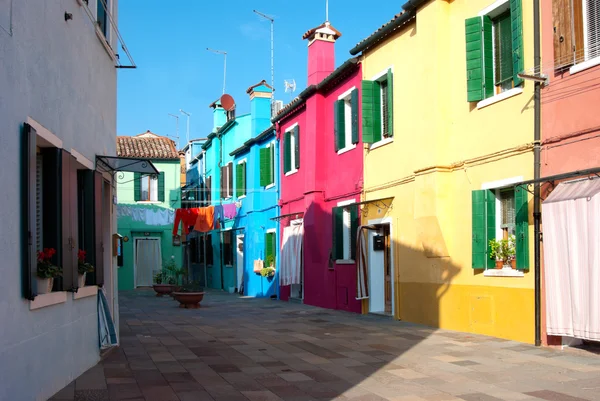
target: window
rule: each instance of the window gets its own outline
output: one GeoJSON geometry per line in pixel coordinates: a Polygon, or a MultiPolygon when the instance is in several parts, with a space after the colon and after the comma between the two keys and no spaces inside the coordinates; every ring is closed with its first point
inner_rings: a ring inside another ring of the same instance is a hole
{"type": "Polygon", "coordinates": [[[226,266],[233,266],[233,231],[227,230],[222,233],[223,237],[223,264],[226,266]]]}
{"type": "Polygon", "coordinates": [[[205,199],[207,205],[211,205],[212,195],[212,177],[210,176],[206,178],[206,181],[204,189],[204,201],[205,199]]]}
{"type": "Polygon", "coordinates": [[[236,166],[236,197],[239,198],[246,196],[247,192],[246,185],[247,187],[246,178],[246,161],[240,161],[236,166]]]}
{"type": "Polygon", "coordinates": [[[334,260],[345,261],[352,261],[355,259],[356,245],[356,237],[359,223],[358,208],[357,204],[343,205],[343,201],[341,206],[333,208],[332,212],[333,218],[333,245],[332,256],[334,260]]]}
{"type": "Polygon", "coordinates": [[[224,166],[222,166],[220,170],[221,172],[221,198],[227,199],[233,197],[233,163],[229,162],[224,166]]]}
{"type": "Polygon", "coordinates": [[[295,125],[291,127],[286,130],[284,135],[283,142],[284,152],[283,156],[284,168],[284,174],[291,174],[296,172],[300,167],[300,142],[299,127],[296,123],[295,125]]]}
{"type": "Polygon", "coordinates": [[[213,267],[212,266],[214,262],[213,255],[213,253],[212,234],[209,234],[204,237],[206,241],[206,260],[207,266],[213,267]]]}
{"type": "Polygon", "coordinates": [[[510,188],[489,190],[478,190],[472,192],[472,269],[491,269],[495,268],[495,262],[490,256],[491,251],[489,241],[495,239],[508,239],[508,235],[515,235],[516,245],[516,266],[518,270],[529,270],[529,248],[528,237],[529,233],[528,216],[528,193],[524,187],[519,186],[514,189],[510,188]]]}
{"type": "Polygon", "coordinates": [[[555,68],[559,69],[591,60],[600,56],[600,3],[596,0],[553,0],[554,34],[554,58],[555,68]]]}
{"type": "Polygon", "coordinates": [[[271,143],[265,147],[259,150],[260,162],[260,186],[269,188],[273,186],[275,182],[275,144],[271,143]]]}
{"type": "Polygon", "coordinates": [[[107,10],[110,10],[110,4],[111,0],[97,0],[97,20],[98,26],[100,30],[108,40],[109,30],[108,28],[110,23],[107,10]],[[105,7],[106,4],[106,9],[105,7]]]}
{"type": "Polygon", "coordinates": [[[138,173],[134,173],[134,200],[138,202],[165,202],[165,172],[160,172],[158,176],[154,175],[147,175],[138,173]]]}
{"type": "Polygon", "coordinates": [[[267,232],[264,237],[265,243],[265,258],[264,267],[271,267],[269,266],[275,267],[277,246],[276,245],[276,232],[267,232]]]}
{"type": "Polygon", "coordinates": [[[389,68],[382,76],[373,80],[366,80],[362,81],[362,112],[363,142],[371,144],[393,137],[393,73],[389,68]]]}
{"type": "Polygon", "coordinates": [[[484,10],[479,16],[465,20],[467,85],[467,98],[469,102],[477,102],[521,85],[522,79],[516,75],[524,69],[523,59],[522,9],[520,0],[507,0],[496,2],[494,8],[484,10]]]}
{"type": "Polygon", "coordinates": [[[334,103],[334,131],[335,151],[338,152],[354,148],[354,144],[358,143],[358,89],[353,89],[350,93],[342,97],[334,103]]]}

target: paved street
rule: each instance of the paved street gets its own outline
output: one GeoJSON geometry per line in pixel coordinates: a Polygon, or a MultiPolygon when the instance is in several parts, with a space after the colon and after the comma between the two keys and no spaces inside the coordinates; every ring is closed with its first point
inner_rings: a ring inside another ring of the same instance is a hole
{"type": "Polygon", "coordinates": [[[140,290],[133,292],[121,292],[121,347],[56,395],[52,400],[236,401],[305,400],[428,400],[432,401],[455,400],[600,400],[600,356],[576,350],[563,351],[546,349],[480,336],[437,330],[398,322],[375,316],[363,316],[271,300],[257,300],[216,292],[208,292],[199,310],[179,309],[172,298],[156,298],[152,290],[140,290]]]}

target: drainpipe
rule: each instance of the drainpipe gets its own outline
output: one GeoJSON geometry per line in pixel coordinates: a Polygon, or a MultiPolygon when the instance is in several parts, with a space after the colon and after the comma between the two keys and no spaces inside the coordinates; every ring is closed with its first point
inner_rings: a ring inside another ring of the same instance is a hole
{"type": "MultiPolygon", "coordinates": [[[[540,200],[540,184],[536,182],[534,185],[534,209],[533,213],[534,221],[534,277],[535,283],[534,287],[535,307],[535,345],[540,347],[541,343],[541,257],[541,232],[540,228],[541,224],[540,200]]],[[[534,180],[540,179],[540,170],[541,166],[540,162],[541,116],[541,83],[535,81],[534,94],[534,180]]],[[[540,37],[540,0],[533,0],[534,22],[533,26],[534,30],[534,66],[541,66],[540,37]]]]}

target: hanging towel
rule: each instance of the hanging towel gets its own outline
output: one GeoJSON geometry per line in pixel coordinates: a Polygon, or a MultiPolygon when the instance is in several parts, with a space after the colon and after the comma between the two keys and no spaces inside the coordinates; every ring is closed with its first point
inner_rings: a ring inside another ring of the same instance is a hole
{"type": "Polygon", "coordinates": [[[303,236],[304,233],[303,224],[298,224],[285,227],[283,231],[280,271],[280,285],[301,284],[302,258],[303,236]]]}
{"type": "Polygon", "coordinates": [[[223,214],[226,220],[227,219],[234,219],[236,216],[237,212],[236,205],[232,203],[230,204],[223,205],[223,214]]]}
{"type": "Polygon", "coordinates": [[[198,216],[194,228],[195,231],[204,232],[208,232],[213,229],[214,219],[214,215],[215,207],[209,206],[210,207],[198,208],[198,216]]]}
{"type": "Polygon", "coordinates": [[[110,309],[104,292],[104,288],[100,287],[98,291],[97,305],[98,309],[98,316],[99,344],[101,349],[105,349],[117,345],[117,339],[115,327],[110,313],[110,309]]]}
{"type": "Polygon", "coordinates": [[[376,227],[372,225],[362,226],[358,228],[356,244],[357,250],[356,249],[357,261],[357,300],[365,299],[369,299],[368,280],[368,247],[367,236],[369,230],[376,230],[376,227]]]}
{"type": "Polygon", "coordinates": [[[218,205],[214,206],[214,228],[217,229],[221,228],[223,225],[224,217],[223,210],[223,206],[221,205],[218,205]]]}
{"type": "Polygon", "coordinates": [[[189,234],[189,227],[194,226],[197,220],[198,216],[198,208],[192,208],[188,209],[177,209],[175,213],[175,221],[173,229],[173,235],[177,235],[179,230],[179,224],[182,223],[182,230],[186,235],[189,234]]]}

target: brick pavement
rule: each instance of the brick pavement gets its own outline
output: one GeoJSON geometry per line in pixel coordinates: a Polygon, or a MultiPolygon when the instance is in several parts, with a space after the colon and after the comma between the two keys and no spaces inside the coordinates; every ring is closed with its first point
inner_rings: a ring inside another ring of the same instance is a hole
{"type": "Polygon", "coordinates": [[[120,292],[121,314],[121,347],[53,397],[51,401],[94,400],[165,401],[192,401],[351,400],[355,401],[410,400],[449,401],[544,400],[553,401],[600,400],[600,357],[589,353],[540,348],[488,337],[433,329],[374,316],[363,316],[272,300],[244,298],[220,292],[209,292],[198,310],[180,309],[171,298],[156,298],[151,290],[120,292]]]}

